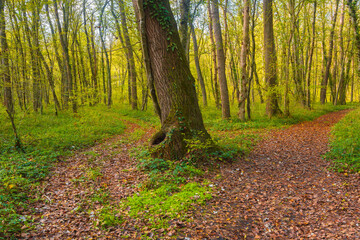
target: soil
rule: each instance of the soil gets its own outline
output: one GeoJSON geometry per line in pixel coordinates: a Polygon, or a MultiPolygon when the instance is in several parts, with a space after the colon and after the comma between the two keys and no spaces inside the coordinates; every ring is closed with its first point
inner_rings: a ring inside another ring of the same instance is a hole
{"type": "Polygon", "coordinates": [[[331,162],[327,161],[323,156],[329,149],[328,143],[330,128],[341,119],[349,110],[325,114],[314,121],[301,123],[282,130],[272,131],[266,137],[246,159],[234,163],[221,169],[222,180],[213,179],[217,186],[218,196],[214,198],[204,207],[199,208],[193,212],[194,221],[186,226],[182,231],[182,236],[186,236],[191,239],[360,239],[360,179],[359,174],[342,174],[329,170],[331,162]]]}
{"type": "MultiPolygon", "coordinates": [[[[328,143],[330,128],[349,111],[345,110],[324,115],[314,121],[301,123],[288,128],[269,131],[264,138],[247,157],[222,166],[219,171],[211,175],[210,179],[214,184],[215,197],[205,205],[192,210],[188,214],[190,222],[174,222],[170,232],[156,233],[162,235],[161,239],[169,238],[176,239],[347,239],[360,239],[360,179],[359,174],[338,173],[330,170],[330,162],[322,157],[329,149],[328,143]]],[[[127,132],[85,151],[76,154],[58,163],[49,179],[42,185],[38,196],[40,200],[31,205],[36,213],[32,230],[21,235],[25,239],[118,239],[126,237],[130,239],[140,239],[141,231],[135,227],[144,224],[139,220],[126,219],[122,225],[105,230],[94,224],[94,212],[102,208],[101,200],[89,206],[87,200],[103,189],[110,193],[109,200],[115,205],[122,199],[138,191],[137,185],[147,177],[136,169],[137,161],[129,155],[129,151],[133,146],[143,144],[156,130],[148,129],[143,137],[135,142],[125,141],[131,131],[141,127],[129,122],[127,132]],[[87,176],[88,182],[80,182],[87,176]],[[85,169],[94,169],[92,173],[85,169]]]]}

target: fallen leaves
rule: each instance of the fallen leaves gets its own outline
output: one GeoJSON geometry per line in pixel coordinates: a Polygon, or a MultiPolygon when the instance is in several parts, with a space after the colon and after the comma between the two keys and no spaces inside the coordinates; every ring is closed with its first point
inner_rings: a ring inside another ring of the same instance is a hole
{"type": "MultiPolygon", "coordinates": [[[[134,144],[123,141],[125,134],[94,147],[90,150],[97,155],[80,152],[61,163],[54,169],[53,174],[41,190],[43,199],[31,205],[37,211],[34,220],[34,230],[21,235],[22,238],[37,238],[72,239],[86,238],[101,239],[117,239],[123,237],[139,240],[142,234],[150,238],[159,236],[163,239],[175,238],[188,240],[203,239],[360,239],[360,181],[359,174],[339,174],[327,171],[328,164],[321,156],[328,150],[328,138],[330,127],[340,119],[347,111],[342,111],[325,115],[312,122],[301,123],[283,130],[269,131],[264,139],[247,158],[225,165],[217,172],[205,171],[218,195],[203,206],[195,206],[188,214],[187,220],[171,220],[169,229],[152,229],[145,225],[142,219],[124,219],[121,225],[110,227],[107,231],[93,224],[96,220],[96,213],[102,209],[102,201],[107,193],[106,200],[115,205],[122,199],[136,192],[136,185],[144,180],[144,176],[136,170],[136,161],[129,156],[128,152],[134,144]],[[93,179],[86,179],[86,169],[96,169],[100,169],[93,179]],[[92,202],[88,199],[92,197],[98,200],[92,202]]],[[[139,127],[131,123],[127,131],[130,132],[139,127]]],[[[142,140],[149,138],[149,132],[142,140]]]]}
{"type": "Polygon", "coordinates": [[[215,239],[220,238],[227,239],[351,239],[360,238],[360,193],[359,189],[360,183],[359,174],[337,174],[327,170],[329,163],[321,157],[328,149],[328,139],[330,127],[338,121],[347,111],[342,111],[325,115],[312,122],[308,122],[292,126],[288,129],[271,131],[248,157],[248,161],[241,160],[235,163],[222,167],[220,173],[216,173],[211,181],[215,183],[221,190],[222,186],[227,189],[205,206],[192,213],[195,221],[181,231],[182,235],[195,236],[197,240],[202,238],[215,239]],[[201,234],[191,226],[195,224],[203,226],[201,234]],[[223,179],[215,179],[218,174],[222,175],[223,179]],[[227,219],[237,219],[233,222],[227,219]]]}

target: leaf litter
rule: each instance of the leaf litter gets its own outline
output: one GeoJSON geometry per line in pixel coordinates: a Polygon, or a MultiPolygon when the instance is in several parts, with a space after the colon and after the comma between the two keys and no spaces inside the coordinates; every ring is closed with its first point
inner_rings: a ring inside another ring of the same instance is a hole
{"type": "Polygon", "coordinates": [[[123,141],[129,133],[140,127],[134,123],[129,123],[125,133],[59,162],[46,182],[40,186],[39,200],[31,205],[36,212],[32,230],[21,235],[25,239],[117,239],[121,238],[140,239],[145,233],[150,238],[171,239],[346,239],[360,239],[360,196],[359,191],[360,181],[359,174],[344,174],[328,171],[330,163],[322,157],[328,150],[328,140],[331,127],[345,115],[348,110],[325,114],[314,121],[301,123],[285,129],[267,131],[265,137],[245,159],[239,159],[231,163],[222,165],[220,169],[207,175],[217,192],[216,196],[203,206],[197,206],[188,212],[189,221],[178,222],[175,218],[168,229],[150,230],[141,219],[124,218],[120,225],[102,229],[96,222],[96,213],[103,208],[103,200],[115,206],[123,199],[138,191],[137,185],[145,180],[146,176],[136,169],[137,161],[129,155],[129,149],[148,140],[155,130],[148,129],[142,138],[135,143],[123,141]],[[93,197],[100,192],[104,195],[99,198],[93,197]],[[88,198],[94,199],[90,204],[88,198]]]}
{"type": "Polygon", "coordinates": [[[245,160],[236,161],[221,168],[220,173],[223,178],[219,180],[215,177],[211,179],[222,191],[205,206],[201,206],[192,212],[193,221],[180,231],[180,236],[196,239],[360,239],[360,194],[359,190],[360,182],[359,174],[343,174],[327,170],[331,163],[322,157],[328,150],[328,140],[331,127],[341,119],[349,110],[325,114],[313,122],[304,122],[285,129],[270,131],[245,160]]]}

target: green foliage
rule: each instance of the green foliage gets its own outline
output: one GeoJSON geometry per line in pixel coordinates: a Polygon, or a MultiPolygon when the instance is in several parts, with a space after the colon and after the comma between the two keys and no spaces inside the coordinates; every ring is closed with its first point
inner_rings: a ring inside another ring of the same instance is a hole
{"type": "MultiPolygon", "coordinates": [[[[29,114],[25,115],[19,114],[15,117],[18,131],[25,147],[31,146],[36,149],[40,150],[45,149],[62,152],[63,153],[68,150],[78,149],[93,144],[95,141],[100,140],[115,134],[119,134],[123,131],[125,126],[121,122],[122,119],[116,116],[116,112],[110,109],[90,108],[86,107],[79,109],[79,113],[75,114],[68,112],[61,113],[56,118],[51,112],[45,112],[41,115],[37,114],[29,114]]],[[[0,147],[0,152],[13,147],[13,136],[10,121],[5,118],[0,119],[4,126],[4,131],[0,132],[0,138],[3,143],[0,147]]]]}
{"type": "Polygon", "coordinates": [[[124,204],[126,207],[130,207],[129,215],[133,217],[145,219],[148,221],[152,228],[167,228],[169,220],[175,219],[184,219],[185,217],[182,213],[186,211],[194,205],[203,203],[207,200],[211,198],[211,188],[205,185],[193,182],[180,186],[173,184],[164,185],[156,189],[145,190],[130,197],[127,200],[124,204]]]}
{"type": "Polygon", "coordinates": [[[360,172],[360,113],[360,109],[358,109],[353,111],[348,114],[338,123],[333,127],[332,132],[332,137],[330,145],[331,149],[326,156],[329,159],[333,160],[334,164],[334,169],[340,172],[348,171],[351,172],[360,172]]]}
{"type": "MultiPolygon", "coordinates": [[[[3,127],[0,135],[0,236],[8,236],[15,232],[19,232],[28,219],[27,217],[19,214],[22,209],[26,208],[35,189],[36,184],[47,176],[49,169],[59,156],[70,153],[70,150],[78,149],[92,144],[96,141],[101,140],[112,135],[121,133],[125,127],[115,110],[95,108],[82,108],[77,115],[67,112],[62,113],[57,117],[46,111],[42,115],[36,114],[17,114],[15,118],[19,134],[22,139],[26,153],[19,153],[14,148],[14,139],[10,123],[5,114],[0,114],[0,122],[3,127]]],[[[99,173],[96,168],[88,172],[88,177],[95,180],[99,173]]]]}
{"type": "Polygon", "coordinates": [[[260,133],[254,133],[250,131],[246,131],[241,133],[235,132],[228,132],[224,134],[214,133],[214,139],[219,147],[220,147],[220,151],[218,151],[217,156],[220,160],[225,159],[231,160],[237,156],[250,153],[251,150],[261,138],[260,133]]]}
{"type": "Polygon", "coordinates": [[[161,159],[145,158],[140,161],[139,168],[147,172],[148,174],[148,179],[143,183],[143,187],[150,189],[155,189],[168,184],[182,184],[197,176],[201,176],[205,173],[191,164],[193,163],[189,159],[185,159],[177,161],[173,161],[161,159]]]}
{"type": "Polygon", "coordinates": [[[28,217],[18,214],[18,209],[26,208],[28,201],[28,192],[31,192],[34,185],[39,181],[45,178],[48,172],[52,162],[56,161],[57,154],[50,151],[32,151],[31,153],[23,154],[15,152],[8,152],[0,155],[0,237],[2,232],[6,237],[6,235],[20,230],[27,218],[28,217]]]}
{"type": "Polygon", "coordinates": [[[98,211],[97,215],[98,219],[96,223],[96,225],[101,226],[99,227],[105,228],[114,226],[122,224],[124,222],[123,218],[120,214],[118,210],[116,210],[116,207],[109,205],[106,206],[98,211]]]}
{"type": "Polygon", "coordinates": [[[270,119],[264,115],[265,111],[265,104],[255,104],[252,108],[252,120],[250,121],[243,122],[238,119],[236,115],[229,120],[225,120],[221,119],[220,112],[215,108],[209,107],[203,112],[205,125],[213,131],[228,131],[241,130],[254,129],[277,128],[287,126],[301,122],[306,121],[310,121],[318,117],[327,113],[344,109],[354,108],[356,104],[340,105],[335,106],[330,103],[327,104],[323,105],[318,104],[314,105],[312,110],[309,110],[302,107],[296,105],[292,107],[291,117],[274,117],[270,119]]]}
{"type": "Polygon", "coordinates": [[[102,177],[102,172],[101,174],[100,168],[91,168],[86,171],[86,175],[88,178],[89,179],[95,181],[100,177],[102,177]]]}

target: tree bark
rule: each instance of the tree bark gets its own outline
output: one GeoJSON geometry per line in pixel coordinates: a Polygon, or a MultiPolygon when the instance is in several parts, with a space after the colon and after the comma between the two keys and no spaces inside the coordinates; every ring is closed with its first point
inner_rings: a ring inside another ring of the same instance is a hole
{"type": "Polygon", "coordinates": [[[243,25],[243,42],[241,52],[240,63],[241,61],[241,80],[240,84],[241,86],[240,90],[239,105],[239,111],[238,116],[241,121],[245,121],[246,120],[245,115],[245,103],[249,93],[249,79],[247,67],[247,63],[249,47],[249,25],[250,13],[249,15],[250,7],[250,0],[244,0],[243,17],[244,20],[243,25]]]}
{"type": "Polygon", "coordinates": [[[346,73],[345,64],[345,51],[344,46],[343,29],[344,25],[345,7],[345,0],[343,0],[342,6],[342,10],[340,20],[340,37],[339,35],[340,41],[340,66],[341,66],[338,86],[337,89],[335,84],[336,92],[334,100],[334,105],[343,104],[345,104],[345,99],[341,102],[337,101],[340,99],[338,99],[340,92],[347,92],[342,90],[345,89],[346,89],[345,82],[345,71],[346,73]]]}
{"type": "MultiPolygon", "coordinates": [[[[352,20],[352,25],[354,29],[355,39],[355,45],[357,49],[357,54],[356,71],[358,76],[360,76],[360,33],[358,23],[358,18],[357,13],[358,9],[356,3],[357,5],[357,0],[348,0],[347,3],[349,7],[351,20],[352,20]]],[[[355,61],[354,62],[355,64],[355,61]]]]}
{"type": "MultiPolygon", "coordinates": [[[[107,1],[102,8],[100,15],[100,23],[99,30],[100,38],[104,55],[105,56],[106,68],[106,78],[107,88],[107,92],[104,91],[104,94],[105,92],[107,96],[107,100],[106,104],[109,108],[112,104],[112,93],[111,74],[111,68],[108,53],[106,48],[104,36],[106,27],[103,20],[103,15],[106,7],[108,3],[108,1],[107,1]]],[[[105,71],[103,73],[105,76],[105,71]]],[[[105,88],[105,83],[104,85],[104,90],[105,88]]]]}
{"type": "Polygon", "coordinates": [[[177,29],[174,17],[172,14],[169,2],[166,0],[145,1],[139,0],[134,2],[134,6],[138,9],[140,20],[143,16],[144,31],[146,43],[143,47],[148,47],[149,64],[153,78],[155,88],[161,110],[161,130],[152,138],[150,143],[152,147],[151,151],[153,156],[169,159],[178,159],[184,157],[188,150],[191,150],[189,143],[193,141],[200,140],[201,144],[207,144],[212,143],[210,136],[205,129],[197,99],[195,87],[195,81],[190,71],[180,39],[177,29]]]}
{"type": "Polygon", "coordinates": [[[273,116],[281,114],[281,111],[278,104],[278,96],[276,87],[278,86],[277,79],[277,61],[276,57],[274,36],[273,29],[273,17],[272,4],[272,0],[263,0],[264,22],[264,44],[265,66],[265,80],[267,84],[267,92],[268,90],[266,104],[266,112],[267,116],[271,118],[273,116]]]}
{"type": "Polygon", "coordinates": [[[213,28],[213,23],[211,5],[209,0],[207,5],[209,20],[209,28],[211,44],[212,59],[214,71],[214,76],[210,70],[211,74],[211,78],[213,82],[213,90],[215,101],[216,108],[220,109],[220,94],[218,84],[218,76],[217,57],[216,48],[215,44],[213,28]]]}
{"type": "Polygon", "coordinates": [[[191,4],[190,0],[181,0],[180,3],[180,24],[179,29],[180,39],[186,55],[188,55],[188,35],[188,28],[190,16],[190,4],[191,4]]]}
{"type": "Polygon", "coordinates": [[[69,99],[72,103],[72,108],[73,112],[77,112],[77,106],[76,99],[73,95],[73,79],[70,61],[69,48],[68,36],[69,30],[70,12],[70,4],[68,0],[63,2],[64,6],[63,7],[63,27],[61,24],[59,16],[58,5],[57,0],[54,0],[54,4],[55,16],[57,26],[60,38],[60,42],[62,47],[63,59],[63,66],[65,71],[66,79],[65,95],[66,97],[65,104],[65,108],[69,99]]]}
{"type": "Polygon", "coordinates": [[[198,79],[200,84],[202,94],[202,98],[204,106],[207,106],[207,101],[206,90],[204,81],[201,70],[200,65],[198,52],[198,48],[196,36],[193,24],[191,24],[191,32],[193,41],[194,53],[194,59],[196,67],[198,79]]]}
{"type": "Polygon", "coordinates": [[[326,63],[326,67],[323,80],[322,79],[321,85],[320,96],[320,100],[321,104],[325,104],[326,98],[327,89],[327,85],[330,73],[330,69],[331,65],[333,52],[334,42],[334,38],[336,22],[338,10],[339,0],[336,0],[336,5],[335,12],[332,19],[332,26],[330,34],[329,44],[329,51],[326,63]]]}
{"type": "Polygon", "coordinates": [[[306,99],[304,91],[304,88],[302,87],[303,81],[303,74],[302,74],[304,66],[303,65],[301,60],[300,62],[300,52],[299,35],[298,30],[299,32],[298,19],[298,14],[296,14],[296,9],[300,7],[299,6],[295,6],[295,0],[290,0],[289,3],[290,14],[291,20],[291,28],[293,37],[292,40],[293,54],[292,58],[292,62],[293,78],[295,83],[296,89],[296,95],[303,107],[304,106],[306,105],[306,99]]]}
{"type": "Polygon", "coordinates": [[[307,92],[306,105],[310,110],[311,106],[311,93],[310,88],[311,78],[311,74],[312,64],[313,54],[315,47],[316,29],[316,19],[317,5],[317,1],[314,1],[314,7],[312,27],[311,48],[310,49],[309,58],[307,80],[306,79],[307,85],[307,92]]]}
{"type": "MultiPolygon", "coordinates": [[[[97,70],[97,59],[96,54],[94,48],[92,48],[91,39],[89,35],[87,24],[86,9],[86,0],[83,0],[83,12],[84,30],[86,38],[86,47],[89,60],[91,75],[91,81],[94,92],[91,97],[93,98],[94,103],[97,103],[98,99],[97,98],[98,93],[97,84],[97,79],[98,75],[97,70]]],[[[92,104],[91,100],[89,104],[92,104]]]]}
{"type": "Polygon", "coordinates": [[[2,67],[1,76],[4,87],[4,105],[8,111],[9,115],[13,116],[14,112],[13,98],[12,95],[11,79],[10,75],[9,58],[9,49],[7,41],[6,31],[5,12],[4,7],[5,9],[5,0],[0,0],[0,35],[1,53],[0,58],[1,56],[1,63],[2,67]]]}
{"type": "Polygon", "coordinates": [[[137,94],[137,76],[135,63],[133,54],[133,50],[130,39],[128,29],[126,17],[123,0],[119,0],[120,13],[121,17],[122,26],[122,30],[125,42],[126,48],[126,52],[129,64],[129,68],[131,81],[131,103],[132,109],[137,109],[137,103],[138,99],[137,94]]]}
{"type": "Polygon", "coordinates": [[[221,29],[219,14],[218,1],[216,0],[211,0],[212,20],[214,32],[215,41],[216,45],[218,74],[219,79],[220,91],[222,111],[222,115],[223,119],[227,119],[230,118],[230,106],[228,92],[227,82],[226,78],[225,61],[225,57],[224,53],[222,36],[221,29]]]}

